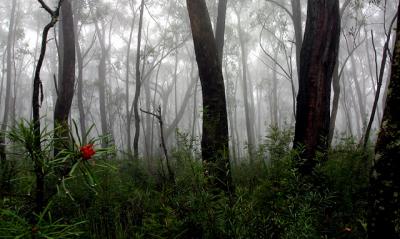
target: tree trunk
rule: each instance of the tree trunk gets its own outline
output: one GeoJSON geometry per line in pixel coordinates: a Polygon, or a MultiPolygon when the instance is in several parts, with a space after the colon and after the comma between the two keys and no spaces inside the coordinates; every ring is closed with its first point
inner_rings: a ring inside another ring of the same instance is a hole
{"type": "MultiPolygon", "coordinates": [[[[40,78],[40,74],[46,52],[47,46],[47,42],[48,34],[51,28],[53,28],[58,21],[60,8],[63,0],[58,1],[58,7],[53,11],[46,5],[42,1],[41,6],[49,13],[51,17],[51,21],[47,24],[43,30],[40,55],[35,70],[34,80],[33,85],[32,104],[33,126],[34,135],[33,140],[33,145],[34,147],[30,153],[34,163],[40,159],[41,150],[40,107],[43,100],[43,88],[42,83],[40,78]]],[[[43,209],[45,201],[44,197],[45,183],[44,181],[45,177],[41,165],[35,163],[34,170],[36,178],[35,201],[35,213],[40,214],[43,209]]]]}
{"type": "Polygon", "coordinates": [[[225,27],[226,16],[227,8],[227,0],[219,0],[218,7],[218,12],[216,28],[215,35],[216,42],[218,54],[218,59],[221,66],[222,66],[223,54],[224,43],[225,27]]]}
{"type": "Polygon", "coordinates": [[[301,1],[299,0],[291,0],[292,11],[294,28],[295,35],[296,55],[296,63],[298,76],[300,76],[300,61],[301,51],[303,39],[302,25],[301,6],[301,1]]]}
{"type": "Polygon", "coordinates": [[[340,90],[341,92],[340,86],[339,67],[339,62],[337,59],[335,66],[333,76],[332,85],[334,93],[332,107],[331,113],[331,117],[329,129],[328,146],[330,146],[332,142],[333,139],[336,122],[337,115],[339,107],[340,90]]]}
{"type": "Polygon", "coordinates": [[[108,143],[108,136],[109,132],[107,124],[106,100],[106,63],[107,53],[103,49],[99,60],[98,71],[98,79],[99,101],[100,114],[101,126],[101,133],[104,138],[102,140],[102,147],[107,147],[108,143]]]}
{"type": "Polygon", "coordinates": [[[300,171],[304,174],[310,174],[316,162],[314,159],[317,151],[325,152],[327,148],[327,138],[329,133],[330,115],[330,106],[331,82],[338,52],[340,36],[339,4],[338,0],[309,0],[306,28],[301,53],[301,62],[299,84],[299,92],[297,98],[297,108],[294,144],[295,148],[300,149],[304,146],[304,150],[300,155],[305,161],[300,164],[300,171]]]}
{"type": "Polygon", "coordinates": [[[55,145],[55,156],[63,148],[65,148],[69,138],[68,119],[70,113],[72,101],[74,93],[75,75],[75,47],[74,26],[72,8],[70,0],[64,0],[61,13],[61,27],[63,39],[62,70],[62,77],[59,81],[57,99],[54,111],[54,117],[55,137],[58,141],[55,145]]]}
{"type": "Polygon", "coordinates": [[[135,21],[135,17],[133,17],[132,20],[131,24],[129,37],[127,45],[126,67],[125,78],[125,107],[127,122],[126,128],[127,132],[127,144],[126,148],[127,148],[128,157],[131,157],[132,153],[131,146],[132,148],[131,135],[131,127],[132,113],[129,106],[130,105],[129,98],[129,83],[130,63],[130,56],[131,46],[133,35],[134,25],[135,21]]]}
{"type": "Polygon", "coordinates": [[[10,105],[11,94],[12,76],[13,72],[12,71],[12,51],[14,35],[15,14],[16,10],[16,0],[12,0],[12,6],[9,26],[9,30],[6,49],[7,55],[6,86],[5,99],[4,110],[3,121],[1,126],[0,139],[0,159],[2,163],[6,160],[5,143],[5,136],[4,132],[6,131],[8,122],[10,105]]]}
{"type": "Polygon", "coordinates": [[[207,170],[210,175],[211,184],[221,189],[230,194],[232,191],[232,182],[229,157],[229,143],[228,126],[224,83],[221,66],[218,60],[218,54],[215,39],[213,35],[211,23],[206,4],[204,0],[187,0],[187,7],[189,15],[195,51],[199,72],[202,89],[203,111],[203,134],[201,142],[202,154],[202,158],[207,170]]]}
{"type": "Polygon", "coordinates": [[[76,10],[74,18],[74,28],[76,53],[78,69],[77,86],[77,101],[79,114],[79,118],[80,128],[81,134],[82,144],[86,144],[86,126],[85,111],[83,101],[83,80],[84,58],[82,54],[82,50],[79,41],[79,35],[77,31],[78,27],[78,21],[79,21],[81,17],[80,8],[80,4],[76,4],[74,7],[76,10]]]}
{"type": "Polygon", "coordinates": [[[141,88],[141,82],[140,61],[141,42],[142,34],[143,17],[144,9],[144,0],[141,1],[139,24],[137,43],[136,65],[136,75],[135,73],[136,80],[135,93],[134,100],[133,104],[134,108],[135,130],[133,146],[134,152],[134,158],[137,159],[139,158],[139,144],[140,126],[139,105],[140,92],[141,88]]]}
{"type": "Polygon", "coordinates": [[[248,143],[247,141],[248,146],[248,150],[250,161],[253,159],[254,153],[255,143],[254,124],[251,104],[250,104],[249,100],[248,89],[247,68],[247,54],[246,43],[244,37],[244,33],[242,29],[241,23],[240,12],[237,12],[238,22],[238,31],[240,46],[241,53],[242,75],[242,89],[244,104],[246,127],[248,143]]]}
{"type": "MultiPolygon", "coordinates": [[[[400,143],[400,111],[397,109],[400,104],[400,18],[398,18],[396,32],[397,38],[396,40],[388,94],[380,131],[375,149],[375,158],[373,167],[371,171],[370,180],[369,203],[368,228],[368,238],[373,239],[383,238],[381,237],[396,239],[400,238],[400,232],[396,230],[396,221],[399,217],[400,199],[399,195],[400,189],[400,143]]],[[[400,3],[397,11],[400,12],[400,3]]]]}

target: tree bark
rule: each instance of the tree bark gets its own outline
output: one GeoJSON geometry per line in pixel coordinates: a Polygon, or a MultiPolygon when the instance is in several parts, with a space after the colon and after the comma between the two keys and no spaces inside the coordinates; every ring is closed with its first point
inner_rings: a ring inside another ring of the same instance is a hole
{"type": "Polygon", "coordinates": [[[300,153],[304,161],[299,163],[300,171],[304,174],[310,174],[316,164],[315,157],[317,151],[325,152],[327,148],[327,138],[329,133],[330,115],[330,106],[331,82],[339,48],[340,33],[339,0],[309,0],[306,28],[301,53],[301,62],[299,84],[299,92],[297,98],[297,109],[295,130],[294,147],[298,149],[305,149],[300,153]]]}
{"type": "Polygon", "coordinates": [[[79,114],[79,118],[80,128],[81,134],[82,144],[86,144],[86,119],[84,106],[83,91],[84,86],[83,85],[83,80],[84,60],[84,56],[83,56],[81,47],[79,41],[79,35],[77,30],[78,28],[78,21],[81,19],[80,6],[79,2],[75,7],[76,10],[74,18],[74,28],[76,53],[78,70],[77,85],[77,101],[79,114]]]}
{"type": "Polygon", "coordinates": [[[126,66],[125,85],[125,105],[125,109],[127,117],[127,123],[126,127],[127,133],[127,152],[129,157],[131,157],[132,153],[132,148],[131,150],[132,145],[131,138],[131,127],[132,113],[129,106],[130,105],[129,98],[129,85],[130,65],[130,58],[131,44],[133,36],[134,25],[135,21],[135,17],[133,17],[132,20],[130,28],[130,32],[128,41],[127,46],[126,66]]]}
{"type": "Polygon", "coordinates": [[[134,152],[133,152],[135,160],[139,158],[139,147],[140,125],[139,104],[140,93],[141,89],[141,82],[140,61],[141,42],[142,34],[143,17],[144,9],[144,0],[142,0],[141,3],[141,8],[140,12],[139,25],[137,41],[136,67],[136,71],[135,75],[136,79],[135,93],[133,105],[134,107],[135,131],[134,137],[133,148],[134,152]]]}
{"type": "MultiPolygon", "coordinates": [[[[51,28],[53,28],[58,21],[61,4],[63,3],[63,0],[59,0],[56,10],[52,10],[41,0],[37,0],[41,5],[51,16],[51,20],[45,27],[42,34],[42,38],[40,55],[36,66],[35,71],[33,86],[32,106],[33,122],[33,129],[34,133],[33,144],[34,147],[30,153],[32,158],[34,162],[38,161],[41,153],[41,143],[40,110],[41,104],[43,100],[43,88],[42,83],[40,78],[40,74],[46,52],[47,46],[47,40],[48,34],[51,28]]],[[[44,200],[45,181],[44,183],[45,176],[42,169],[41,165],[35,162],[34,170],[36,178],[35,201],[36,204],[34,209],[35,213],[40,214],[44,207],[44,200]]]]}
{"type": "Polygon", "coordinates": [[[291,0],[292,12],[292,18],[294,26],[295,37],[296,53],[296,63],[298,76],[300,76],[300,62],[301,50],[303,42],[302,21],[301,7],[301,3],[300,0],[291,0]]]}
{"type": "MultiPolygon", "coordinates": [[[[400,191],[400,135],[400,111],[397,109],[400,104],[400,18],[398,18],[396,32],[397,37],[395,45],[389,88],[387,99],[380,131],[375,149],[375,158],[370,177],[369,205],[368,226],[368,238],[373,239],[382,238],[382,234],[386,238],[391,238],[396,239],[400,238],[400,232],[396,230],[396,221],[399,217],[400,199],[399,195],[400,191]]],[[[397,11],[400,12],[400,3],[397,11]]]]}
{"type": "Polygon", "coordinates": [[[252,161],[254,154],[255,143],[254,124],[251,104],[249,103],[248,87],[249,83],[247,77],[248,72],[247,71],[248,66],[247,65],[247,54],[246,43],[244,37],[244,33],[241,25],[241,21],[240,12],[236,12],[238,20],[238,26],[237,24],[238,30],[239,40],[241,53],[242,75],[242,89],[244,105],[245,114],[246,128],[248,142],[247,142],[249,157],[252,161]]]}
{"type": "Polygon", "coordinates": [[[62,77],[59,81],[57,100],[55,105],[54,114],[55,140],[57,141],[54,147],[55,155],[68,144],[69,138],[69,132],[68,119],[74,94],[75,78],[75,48],[74,25],[71,1],[69,0],[64,0],[61,13],[61,27],[63,39],[62,70],[62,77]]]}
{"type": "Polygon", "coordinates": [[[225,27],[226,16],[227,8],[227,0],[219,0],[218,7],[218,12],[216,28],[215,35],[216,43],[217,47],[219,64],[222,66],[223,54],[224,43],[225,27]]]}
{"type": "Polygon", "coordinates": [[[5,134],[3,133],[6,131],[9,117],[9,110],[11,106],[10,103],[11,95],[12,73],[13,75],[12,68],[13,68],[12,63],[12,53],[14,34],[15,15],[16,9],[16,0],[13,0],[9,25],[9,31],[7,39],[6,53],[7,53],[6,86],[5,99],[4,110],[3,121],[1,126],[0,135],[0,159],[2,163],[6,160],[5,134]]]}
{"type": "Polygon", "coordinates": [[[203,103],[203,134],[201,142],[202,158],[207,170],[205,174],[209,173],[211,184],[223,190],[229,194],[232,192],[232,182],[229,157],[229,143],[228,126],[224,83],[221,66],[218,60],[218,54],[215,39],[213,35],[211,23],[205,0],[186,0],[190,20],[195,52],[197,61],[202,89],[203,103]]]}

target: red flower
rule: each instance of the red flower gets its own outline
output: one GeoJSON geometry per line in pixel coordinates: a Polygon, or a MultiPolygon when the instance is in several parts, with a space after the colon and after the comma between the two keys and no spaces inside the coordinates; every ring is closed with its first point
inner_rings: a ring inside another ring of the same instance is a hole
{"type": "Polygon", "coordinates": [[[81,156],[83,159],[87,160],[91,159],[92,156],[96,153],[93,147],[93,144],[88,144],[86,145],[85,145],[80,148],[81,156]]]}

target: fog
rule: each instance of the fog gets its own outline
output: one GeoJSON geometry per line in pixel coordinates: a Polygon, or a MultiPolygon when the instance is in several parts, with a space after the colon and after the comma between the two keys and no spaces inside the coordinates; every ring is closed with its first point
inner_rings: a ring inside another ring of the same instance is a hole
{"type": "MultiPolygon", "coordinates": [[[[179,148],[180,144],[189,143],[200,151],[200,141],[202,134],[202,96],[188,15],[185,1],[175,0],[145,0],[143,16],[141,41],[138,45],[138,34],[141,2],[133,0],[84,0],[72,2],[76,43],[75,88],[69,120],[70,125],[77,124],[79,134],[93,126],[89,137],[108,135],[107,144],[114,143],[121,155],[132,151],[135,129],[135,119],[133,109],[138,74],[141,82],[138,101],[140,122],[139,155],[145,158],[152,158],[162,154],[159,123],[155,117],[144,112],[156,112],[160,105],[165,140],[168,150],[179,148]],[[137,52],[139,44],[140,48],[139,58],[137,52]]],[[[295,25],[304,33],[307,10],[307,1],[300,1],[300,16],[294,14],[291,0],[228,0],[226,19],[224,49],[222,64],[228,113],[230,148],[232,157],[237,160],[247,157],[249,145],[256,148],[264,144],[273,127],[294,130],[296,110],[295,104],[298,91],[298,61],[296,55],[300,45],[296,44],[295,25]]],[[[373,107],[381,67],[386,67],[383,76],[382,88],[371,132],[371,139],[375,141],[375,135],[382,119],[383,107],[387,89],[387,80],[390,70],[390,55],[382,65],[381,61],[390,25],[396,10],[396,1],[341,1],[341,29],[338,71],[341,88],[333,140],[333,145],[343,138],[352,137],[358,142],[364,137],[373,107]]],[[[39,57],[43,29],[50,19],[49,14],[42,8],[38,1],[2,0],[0,4],[0,55],[1,59],[0,120],[9,128],[22,119],[32,120],[32,89],[35,68],[39,57]],[[7,63],[7,42],[11,38],[11,64],[7,63]],[[15,22],[10,30],[11,18],[15,22]],[[12,13],[13,2],[16,9],[12,13]]],[[[59,84],[62,74],[60,67],[63,53],[59,22],[49,33],[45,58],[41,73],[43,88],[43,101],[40,108],[42,126],[51,129],[59,84]]],[[[208,0],[207,4],[214,32],[218,14],[218,1],[208,0]]],[[[56,8],[57,1],[46,1],[51,8],[56,8]]],[[[394,36],[388,46],[393,50],[394,36]]]]}

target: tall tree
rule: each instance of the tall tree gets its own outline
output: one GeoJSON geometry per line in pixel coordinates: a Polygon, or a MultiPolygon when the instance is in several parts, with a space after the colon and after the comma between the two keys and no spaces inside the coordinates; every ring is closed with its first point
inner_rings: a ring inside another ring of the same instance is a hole
{"type": "Polygon", "coordinates": [[[250,159],[252,161],[255,144],[254,121],[254,117],[252,109],[252,99],[249,95],[249,89],[251,93],[251,91],[248,77],[248,67],[247,62],[248,56],[248,52],[246,48],[246,32],[242,28],[241,18],[240,14],[241,10],[241,6],[239,6],[239,9],[235,9],[236,15],[238,20],[237,27],[239,39],[240,49],[241,54],[242,76],[242,89],[244,105],[247,137],[248,151],[250,159]]]}
{"type": "MultiPolygon", "coordinates": [[[[58,21],[61,7],[63,0],[58,1],[57,9],[53,10],[45,4],[43,0],[37,0],[41,5],[51,17],[51,21],[44,27],[42,35],[41,49],[37,65],[36,65],[34,78],[33,83],[32,107],[33,125],[34,134],[33,143],[34,148],[32,153],[30,152],[34,162],[38,161],[40,163],[40,158],[41,148],[41,137],[40,114],[40,110],[41,104],[43,100],[43,88],[40,76],[41,70],[46,52],[47,48],[48,34],[52,27],[53,28],[58,21]]],[[[40,164],[36,163],[34,171],[36,178],[36,190],[35,200],[36,206],[35,211],[37,214],[41,213],[45,204],[44,191],[45,193],[45,175],[40,164]]]]}
{"type": "MultiPolygon", "coordinates": [[[[400,17],[397,21],[395,49],[393,53],[393,60],[388,94],[380,131],[378,137],[375,149],[375,158],[370,177],[369,205],[368,228],[368,235],[370,239],[383,238],[381,237],[396,239],[400,238],[400,231],[396,230],[396,220],[398,220],[400,213],[400,143],[400,114],[398,107],[400,104],[400,17]]],[[[400,3],[398,7],[398,12],[400,12],[400,3]]]]}
{"type": "MultiPolygon", "coordinates": [[[[59,82],[57,93],[57,98],[54,111],[54,121],[56,138],[62,139],[58,143],[66,143],[66,141],[69,137],[68,128],[68,119],[70,112],[74,93],[75,75],[75,45],[73,12],[72,11],[71,0],[64,0],[61,10],[61,28],[63,40],[62,41],[63,52],[62,57],[62,76],[59,82]]],[[[60,148],[62,145],[58,145],[55,148],[55,155],[60,148]]]]}
{"type": "Polygon", "coordinates": [[[0,136],[0,159],[2,162],[6,160],[5,147],[5,137],[4,132],[7,128],[8,121],[9,117],[9,110],[11,107],[10,103],[11,95],[12,76],[13,72],[12,71],[13,67],[12,58],[14,35],[15,14],[16,10],[16,0],[12,0],[11,13],[9,25],[9,30],[7,39],[7,43],[6,50],[7,56],[6,85],[5,100],[3,120],[1,127],[0,136]]]}
{"type": "Polygon", "coordinates": [[[302,148],[304,145],[304,150],[301,155],[305,161],[301,164],[300,168],[303,173],[307,174],[311,172],[315,164],[315,158],[317,150],[325,151],[327,148],[327,139],[329,131],[330,115],[331,81],[338,53],[340,34],[339,0],[308,0],[307,20],[303,44],[301,51],[300,67],[299,90],[297,98],[297,108],[294,144],[295,148],[302,148]]]}
{"type": "Polygon", "coordinates": [[[203,133],[201,142],[202,158],[208,171],[211,176],[211,183],[227,192],[231,192],[231,174],[229,156],[229,141],[225,89],[221,66],[218,60],[218,54],[216,44],[206,3],[204,0],[186,0],[189,15],[196,57],[202,89],[203,107],[203,133]]]}
{"type": "Polygon", "coordinates": [[[215,35],[216,45],[217,43],[218,59],[220,64],[222,67],[223,51],[224,46],[225,26],[227,8],[227,1],[229,0],[219,0],[218,5],[218,13],[216,26],[215,35]]]}
{"type": "Polygon", "coordinates": [[[142,36],[143,17],[144,11],[144,6],[145,2],[146,1],[142,0],[140,8],[139,25],[137,41],[136,66],[135,64],[136,71],[135,76],[136,77],[135,94],[133,104],[134,109],[135,129],[134,139],[133,146],[133,150],[134,158],[138,160],[139,154],[139,147],[140,123],[139,106],[139,102],[141,87],[141,82],[140,61],[141,42],[142,36]]]}

